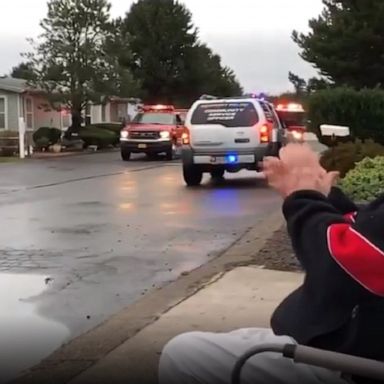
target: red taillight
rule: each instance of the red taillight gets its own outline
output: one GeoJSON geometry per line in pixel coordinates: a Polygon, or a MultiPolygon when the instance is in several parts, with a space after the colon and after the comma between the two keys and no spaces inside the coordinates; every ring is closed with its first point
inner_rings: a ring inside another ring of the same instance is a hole
{"type": "Polygon", "coordinates": [[[268,125],[263,125],[260,129],[260,142],[263,143],[269,143],[270,141],[270,129],[268,125]]]}
{"type": "Polygon", "coordinates": [[[188,129],[185,128],[181,138],[182,138],[182,144],[185,145],[189,145],[190,143],[190,135],[188,129]]]}

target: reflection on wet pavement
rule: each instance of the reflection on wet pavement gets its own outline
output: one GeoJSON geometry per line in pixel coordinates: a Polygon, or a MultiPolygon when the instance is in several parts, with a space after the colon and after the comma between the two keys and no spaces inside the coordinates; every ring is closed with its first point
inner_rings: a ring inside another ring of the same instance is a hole
{"type": "Polygon", "coordinates": [[[280,201],[277,195],[270,191],[254,172],[227,175],[224,183],[214,183],[206,176],[200,189],[187,189],[183,182],[180,164],[148,163],[135,161],[124,164],[117,154],[100,154],[94,157],[69,158],[54,162],[55,169],[49,168],[49,162],[28,162],[20,166],[0,168],[0,174],[7,187],[15,189],[14,193],[0,193],[0,205],[2,209],[0,239],[0,372],[2,378],[34,364],[66,341],[91,329],[142,297],[145,293],[169,282],[209,261],[229,246],[252,226],[263,220],[280,201]],[[47,289],[42,275],[55,277],[47,289]],[[38,298],[23,303],[18,300],[37,296],[38,298]],[[11,368],[5,372],[4,364],[11,368]]]}
{"type": "Polygon", "coordinates": [[[44,357],[58,347],[69,335],[68,329],[62,325],[39,316],[35,311],[35,307],[31,298],[40,294],[46,289],[47,277],[38,275],[0,274],[0,301],[1,305],[0,318],[0,383],[4,383],[15,377],[23,370],[37,363],[44,357]]]}

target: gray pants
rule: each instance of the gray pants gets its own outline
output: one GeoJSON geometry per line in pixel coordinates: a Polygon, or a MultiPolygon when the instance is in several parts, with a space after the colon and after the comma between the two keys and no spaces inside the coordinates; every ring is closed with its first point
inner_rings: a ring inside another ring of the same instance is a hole
{"type": "MultiPolygon", "coordinates": [[[[270,329],[262,329],[253,328],[239,330],[229,333],[216,333],[194,332],[183,334],[170,341],[165,347],[161,356],[159,371],[159,384],[229,384],[232,370],[237,359],[249,349],[257,345],[267,343],[277,343],[286,344],[295,342],[289,337],[276,336],[270,329]]],[[[308,383],[346,384],[347,382],[341,378],[341,374],[329,370],[301,364],[296,364],[291,360],[274,353],[264,353],[251,358],[245,366],[242,372],[242,384],[291,384],[308,383]]]]}

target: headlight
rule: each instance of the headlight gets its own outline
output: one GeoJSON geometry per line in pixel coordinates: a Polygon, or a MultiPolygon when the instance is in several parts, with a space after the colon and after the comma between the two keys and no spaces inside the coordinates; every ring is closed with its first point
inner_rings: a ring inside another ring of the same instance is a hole
{"type": "Polygon", "coordinates": [[[293,131],[292,134],[293,138],[297,140],[302,140],[303,136],[303,134],[301,132],[297,131],[293,131]]]}
{"type": "Polygon", "coordinates": [[[129,132],[127,131],[121,131],[120,137],[123,139],[127,139],[129,136],[129,132]]]}
{"type": "Polygon", "coordinates": [[[169,139],[170,137],[170,133],[167,131],[161,131],[160,133],[160,137],[163,139],[169,139]]]}

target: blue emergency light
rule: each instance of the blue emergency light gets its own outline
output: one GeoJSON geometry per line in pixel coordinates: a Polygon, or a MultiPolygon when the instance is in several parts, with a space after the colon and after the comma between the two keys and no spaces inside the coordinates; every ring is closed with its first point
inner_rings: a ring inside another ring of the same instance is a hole
{"type": "Polygon", "coordinates": [[[227,162],[231,164],[236,163],[237,163],[238,159],[237,155],[231,154],[229,155],[227,155],[226,158],[227,162]]]}

